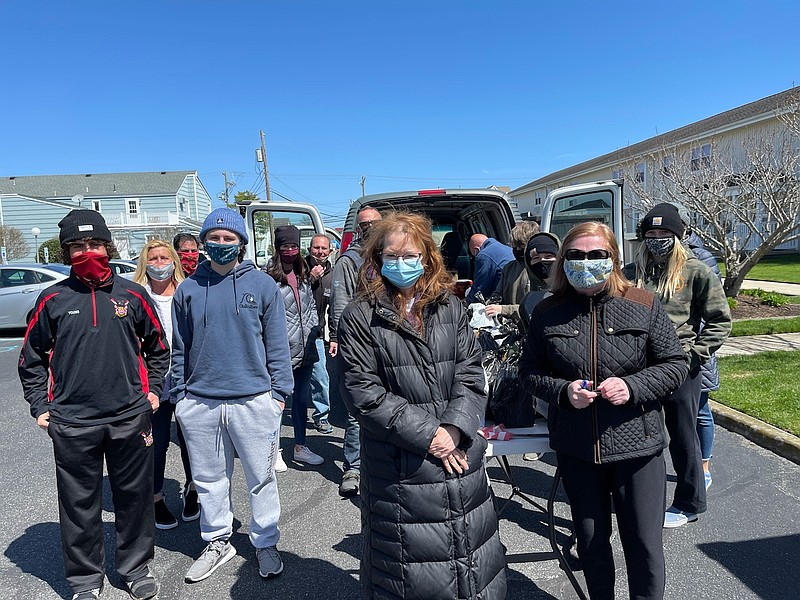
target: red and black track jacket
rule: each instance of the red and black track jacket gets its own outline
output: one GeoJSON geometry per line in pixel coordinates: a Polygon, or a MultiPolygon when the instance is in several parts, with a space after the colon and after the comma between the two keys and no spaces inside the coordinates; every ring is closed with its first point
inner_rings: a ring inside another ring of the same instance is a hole
{"type": "Polygon", "coordinates": [[[34,419],[48,410],[52,421],[72,425],[95,425],[121,420],[151,409],[146,395],[150,391],[159,396],[169,364],[169,345],[153,304],[143,287],[124,278],[112,276],[108,282],[95,289],[89,287],[72,274],[69,278],[46,288],[40,295],[26,332],[18,369],[25,397],[34,419]]]}

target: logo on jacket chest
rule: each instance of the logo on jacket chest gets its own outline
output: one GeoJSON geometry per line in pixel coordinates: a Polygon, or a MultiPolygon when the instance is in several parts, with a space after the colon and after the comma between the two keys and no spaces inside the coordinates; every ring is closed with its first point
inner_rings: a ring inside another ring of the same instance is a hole
{"type": "Polygon", "coordinates": [[[240,308],[255,309],[257,308],[257,303],[254,294],[249,292],[245,292],[242,296],[239,305],[240,308]]]}
{"type": "Polygon", "coordinates": [[[117,300],[113,298],[109,298],[114,305],[115,312],[115,316],[122,318],[126,317],[128,313],[129,300],[117,300]]]}

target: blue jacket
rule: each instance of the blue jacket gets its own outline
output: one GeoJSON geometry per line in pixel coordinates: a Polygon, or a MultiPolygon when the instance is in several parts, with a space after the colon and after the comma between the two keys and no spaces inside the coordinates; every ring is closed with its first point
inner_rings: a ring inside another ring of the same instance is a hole
{"type": "Polygon", "coordinates": [[[200,264],[195,273],[179,285],[173,300],[172,394],[179,400],[188,395],[203,400],[242,400],[270,391],[276,400],[283,401],[293,392],[293,379],[283,298],[274,280],[258,270],[251,261],[245,261],[223,277],[212,270],[210,260],[200,264]]]}
{"type": "Polygon", "coordinates": [[[467,303],[475,302],[475,295],[479,290],[487,300],[494,291],[500,281],[503,265],[515,260],[512,248],[492,238],[488,238],[482,245],[475,261],[475,270],[473,278],[473,284],[469,293],[466,298],[467,303]]]}

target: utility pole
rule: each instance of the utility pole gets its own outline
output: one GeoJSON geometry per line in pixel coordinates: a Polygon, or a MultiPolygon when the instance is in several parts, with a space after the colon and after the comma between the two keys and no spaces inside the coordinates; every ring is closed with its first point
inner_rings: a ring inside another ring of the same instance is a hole
{"type": "Polygon", "coordinates": [[[360,184],[361,188],[362,198],[365,194],[365,176],[362,176],[361,179],[360,184]]]}
{"type": "Polygon", "coordinates": [[[265,139],[263,130],[260,130],[261,146],[261,157],[263,165],[264,174],[265,182],[265,193],[267,202],[271,202],[271,197],[268,177],[267,158],[265,144],[265,139]]]}
{"type": "Polygon", "coordinates": [[[228,181],[227,172],[223,172],[224,182],[224,188],[223,195],[226,206],[229,204],[229,186],[228,181]]]}

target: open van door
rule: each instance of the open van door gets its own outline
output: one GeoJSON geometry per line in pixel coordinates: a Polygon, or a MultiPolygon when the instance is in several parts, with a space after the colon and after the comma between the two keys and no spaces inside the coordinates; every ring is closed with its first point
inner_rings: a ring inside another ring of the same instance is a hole
{"type": "Polygon", "coordinates": [[[321,215],[315,206],[309,204],[290,202],[252,202],[237,205],[246,223],[246,228],[250,241],[247,247],[246,258],[252,260],[259,268],[263,267],[275,252],[274,243],[274,229],[280,226],[293,225],[300,231],[300,246],[304,256],[307,252],[312,238],[317,234],[327,234],[321,215]]]}
{"type": "Polygon", "coordinates": [[[568,231],[575,225],[588,221],[598,221],[610,226],[618,242],[623,265],[632,259],[630,244],[625,238],[625,229],[622,205],[622,195],[623,189],[621,179],[592,183],[580,184],[559,188],[549,193],[542,208],[541,230],[555,234],[563,240],[568,231]]]}

